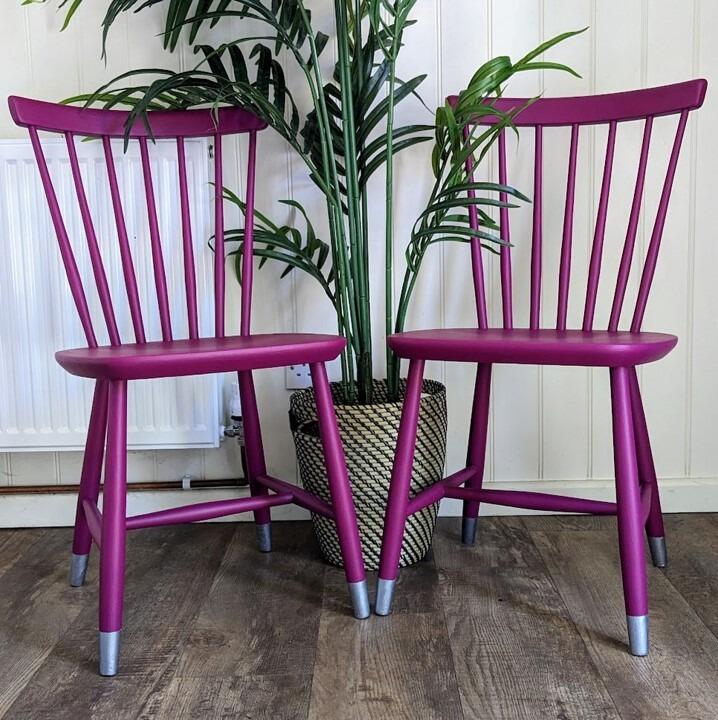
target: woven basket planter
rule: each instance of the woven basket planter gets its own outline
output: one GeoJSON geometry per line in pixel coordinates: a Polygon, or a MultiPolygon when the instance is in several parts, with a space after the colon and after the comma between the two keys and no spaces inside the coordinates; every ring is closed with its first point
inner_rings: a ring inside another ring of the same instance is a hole
{"type": "MultiPolygon", "coordinates": [[[[406,382],[400,385],[400,402],[388,402],[386,382],[376,381],[374,385],[374,404],[366,406],[344,404],[341,384],[333,382],[332,391],[340,432],[344,446],[367,570],[378,570],[387,499],[406,382]]],[[[434,381],[424,380],[411,488],[412,497],[439,480],[443,475],[446,450],[447,420],[446,391],[443,385],[434,381]]],[[[290,419],[303,487],[328,502],[330,498],[318,428],[313,390],[309,389],[293,393],[290,402],[290,419]]],[[[438,508],[436,503],[408,518],[401,555],[401,567],[408,566],[422,559],[430,549],[438,508]]],[[[341,567],[342,560],[334,521],[313,513],[312,521],[322,554],[329,563],[341,567]]]]}

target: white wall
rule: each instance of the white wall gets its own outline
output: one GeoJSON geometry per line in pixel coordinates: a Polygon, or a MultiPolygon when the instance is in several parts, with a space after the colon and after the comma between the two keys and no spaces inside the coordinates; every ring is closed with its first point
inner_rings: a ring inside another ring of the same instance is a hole
{"type": "MultiPolygon", "coordinates": [[[[480,62],[498,53],[518,56],[548,37],[568,29],[590,27],[586,34],[559,47],[550,57],[576,67],[583,80],[548,72],[521,77],[511,84],[511,94],[580,94],[637,88],[702,76],[712,80],[718,70],[718,55],[711,34],[718,21],[718,5],[711,0],[624,0],[620,3],[595,0],[419,0],[415,14],[420,23],[409,31],[400,74],[427,72],[423,95],[430,106],[462,87],[480,62]]],[[[716,270],[718,251],[713,225],[715,188],[718,184],[718,146],[713,139],[718,122],[718,102],[710,89],[705,107],[691,119],[676,184],[659,270],[645,327],[678,334],[681,344],[667,359],[641,373],[660,476],[672,479],[669,507],[682,508],[680,488],[691,487],[695,507],[718,502],[718,445],[713,436],[718,423],[718,380],[713,359],[718,351],[716,270]]],[[[495,481],[561,482],[568,487],[589,479],[606,480],[613,474],[606,372],[577,369],[497,368],[487,476],[495,481]]],[[[83,8],[68,32],[58,34],[58,18],[49,7],[20,7],[18,2],[8,2],[0,29],[0,96],[12,93],[55,99],[95,88],[102,80],[133,66],[188,66],[193,60],[189,53],[172,58],[163,55],[158,43],[159,13],[125,17],[112,32],[107,68],[99,61],[99,9],[83,8]]],[[[436,248],[427,258],[410,320],[411,327],[470,325],[473,321],[465,247],[436,248]]],[[[280,282],[276,269],[258,273],[256,330],[330,330],[333,316],[319,289],[299,276],[280,282]]],[[[321,203],[299,163],[279,140],[267,135],[259,148],[263,158],[258,207],[271,210],[282,196],[298,198],[321,218],[321,203]]],[[[187,472],[197,477],[226,477],[236,474],[235,458],[222,449],[135,454],[130,465],[133,480],[175,479],[187,472]]],[[[282,370],[261,374],[259,385],[271,472],[294,476],[293,452],[286,422],[287,397],[282,370]]],[[[76,483],[79,459],[75,453],[0,455],[0,484],[76,483]]],[[[576,261],[588,257],[605,142],[599,132],[581,146],[585,167],[579,178],[576,221],[576,261]]],[[[448,384],[450,405],[449,472],[461,465],[465,452],[472,372],[467,366],[434,364],[429,373],[448,384]]],[[[404,155],[398,169],[396,218],[399,238],[404,238],[423,204],[430,176],[425,149],[404,155]]],[[[615,259],[626,223],[621,213],[629,203],[635,165],[626,173],[617,172],[614,193],[616,211],[609,220],[608,263],[615,259]]],[[[563,195],[547,196],[545,243],[555,252],[562,214],[563,195]]],[[[371,192],[376,203],[373,275],[381,279],[381,178],[371,192]]],[[[513,223],[516,266],[526,267],[528,238],[520,236],[526,217],[513,223]]],[[[4,107],[0,107],[0,137],[20,137],[4,107]]],[[[565,171],[565,149],[557,162],[546,167],[548,181],[565,171]]],[[[378,331],[381,325],[382,288],[375,287],[374,312],[378,331]]],[[[403,110],[402,117],[423,120],[420,107],[403,110]]],[[[638,249],[643,252],[650,227],[642,223],[638,249]]],[[[650,175],[648,196],[657,194],[658,174],[650,175]]],[[[403,268],[403,250],[397,249],[397,283],[403,268]]],[[[656,146],[665,148],[668,135],[658,135],[656,146]]]]}

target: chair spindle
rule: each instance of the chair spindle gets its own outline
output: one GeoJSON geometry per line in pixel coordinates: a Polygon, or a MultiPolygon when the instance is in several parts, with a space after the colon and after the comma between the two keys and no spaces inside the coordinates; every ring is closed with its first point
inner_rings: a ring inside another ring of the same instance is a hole
{"type": "Polygon", "coordinates": [[[245,210],[245,226],[242,263],[242,289],[241,312],[241,322],[240,335],[249,335],[251,331],[251,314],[254,260],[253,255],[254,225],[255,179],[256,155],[256,132],[250,132],[249,137],[245,210]]]}
{"type": "Polygon", "coordinates": [[[530,327],[533,331],[540,328],[541,289],[542,285],[542,203],[543,193],[542,182],[543,160],[542,126],[538,125],[535,130],[534,187],[532,240],[531,269],[530,327]]]}
{"type": "Polygon", "coordinates": [[[609,124],[609,128],[597,218],[592,246],[589,269],[582,331],[588,332],[592,330],[593,326],[600,276],[608,208],[611,184],[617,124],[614,120],[609,124]]]}
{"type": "Polygon", "coordinates": [[[73,298],[88,345],[91,349],[98,346],[84,289],[67,231],[62,215],[37,130],[33,125],[28,127],[34,153],[37,162],[42,184],[47,198],[51,218],[57,237],[61,256],[68,280],[73,298]]]}
{"type": "Polygon", "coordinates": [[[634,193],[627,232],[617,276],[616,287],[609,323],[608,330],[612,332],[617,331],[620,323],[620,318],[626,291],[632,263],[639,221],[649,154],[653,121],[653,117],[647,117],[645,124],[634,193]]]}
{"type": "Polygon", "coordinates": [[[225,279],[224,274],[225,258],[223,193],[222,150],[222,136],[217,133],[214,137],[214,155],[215,159],[214,174],[215,191],[214,196],[215,240],[214,268],[215,302],[215,337],[220,338],[225,337],[225,314],[224,310],[225,298],[225,279]]]}
{"type": "MultiPolygon", "coordinates": [[[[512,284],[511,251],[509,245],[502,245],[500,249],[500,268],[502,296],[503,328],[508,329],[513,329],[512,284]]],[[[505,131],[502,131],[499,136],[498,148],[499,158],[499,183],[504,185],[508,184],[507,179],[506,145],[505,131]]],[[[500,229],[501,237],[506,243],[510,243],[509,209],[503,206],[500,210],[500,229]]],[[[507,194],[502,192],[499,196],[501,202],[507,203],[508,199],[507,194]]]]}
{"type": "Polygon", "coordinates": [[[178,136],[177,141],[178,165],[183,249],[183,258],[186,300],[189,334],[190,339],[197,339],[199,335],[198,326],[197,294],[195,268],[188,187],[184,138],[178,136]]]}
{"type": "Polygon", "coordinates": [[[105,135],[102,139],[109,185],[119,244],[121,261],[123,273],[135,338],[137,343],[145,343],[146,340],[136,277],[119,188],[116,170],[112,151],[110,138],[105,135]]]}
{"type": "Polygon", "coordinates": [[[166,277],[159,227],[148,146],[146,138],[140,137],[139,141],[143,178],[147,208],[154,276],[162,336],[163,341],[168,342],[172,340],[172,334],[170,310],[166,277]]]}
{"type": "Polygon", "coordinates": [[[688,118],[689,110],[683,110],[680,115],[661,195],[656,218],[653,229],[641,278],[635,310],[630,330],[635,333],[640,331],[645,313],[648,297],[655,272],[656,265],[666,219],[667,211],[680,152],[688,118]]]}
{"type": "MultiPolygon", "coordinates": [[[[471,259],[478,323],[480,329],[488,329],[488,319],[484,270],[483,263],[483,255],[480,238],[472,237],[470,242],[471,248],[471,259]]],[[[468,209],[470,228],[476,232],[480,229],[479,215],[477,206],[472,204],[468,209]]],[[[467,179],[470,184],[475,183],[475,168],[476,162],[474,156],[470,155],[465,162],[467,179]]],[[[476,190],[468,190],[468,196],[471,200],[476,198],[476,190]]],[[[464,136],[468,143],[471,133],[467,127],[464,131],[464,136]]]]}
{"type": "Polygon", "coordinates": [[[557,318],[557,330],[566,331],[571,268],[573,228],[575,201],[576,175],[579,134],[579,124],[573,124],[571,133],[565,206],[560,261],[557,318]]]}
{"type": "Polygon", "coordinates": [[[95,282],[111,346],[117,346],[121,344],[121,340],[117,325],[108,282],[82,177],[73,135],[67,131],[65,136],[72,175],[84,229],[95,282]]]}

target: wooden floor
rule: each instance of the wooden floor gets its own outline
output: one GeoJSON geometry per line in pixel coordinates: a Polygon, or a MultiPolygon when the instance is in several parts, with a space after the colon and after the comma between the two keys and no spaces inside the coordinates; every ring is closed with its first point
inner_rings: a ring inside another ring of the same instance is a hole
{"type": "Polygon", "coordinates": [[[350,616],[342,573],[320,562],[308,523],[275,524],[275,552],[267,556],[255,551],[252,525],[207,525],[157,529],[131,534],[121,673],[112,680],[96,676],[97,563],[93,561],[86,588],[70,589],[66,582],[69,530],[0,531],[0,717],[18,719],[152,718],[351,719],[482,719],[667,718],[673,720],[718,718],[718,515],[668,516],[669,570],[650,570],[652,651],[648,659],[629,656],[612,518],[526,518],[482,519],[476,548],[459,546],[460,520],[441,520],[431,559],[401,574],[394,616],[358,622],[350,616]]]}

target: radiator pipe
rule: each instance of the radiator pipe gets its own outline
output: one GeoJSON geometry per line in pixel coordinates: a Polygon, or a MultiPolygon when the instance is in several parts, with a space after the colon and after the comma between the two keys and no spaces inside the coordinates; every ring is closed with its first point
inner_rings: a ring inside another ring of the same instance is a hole
{"type": "MultiPolygon", "coordinates": [[[[77,494],[79,490],[79,484],[63,485],[36,485],[14,486],[0,486],[0,496],[7,495],[32,494],[77,494]]],[[[191,480],[189,489],[216,489],[246,487],[248,483],[244,477],[234,479],[212,480],[191,480]]],[[[177,490],[183,489],[183,484],[181,480],[175,481],[163,481],[128,483],[128,491],[154,491],[177,490]]]]}
{"type": "MultiPolygon", "coordinates": [[[[218,489],[242,487],[248,487],[245,447],[242,443],[240,451],[241,466],[245,476],[231,479],[209,480],[203,479],[191,480],[188,487],[181,479],[176,481],[160,481],[128,483],[128,489],[132,491],[158,491],[190,489],[218,489]]],[[[32,494],[77,494],[80,488],[79,484],[56,485],[0,486],[0,496],[7,495],[32,494]]],[[[241,437],[241,416],[232,415],[233,426],[224,431],[226,437],[241,437]]]]}

